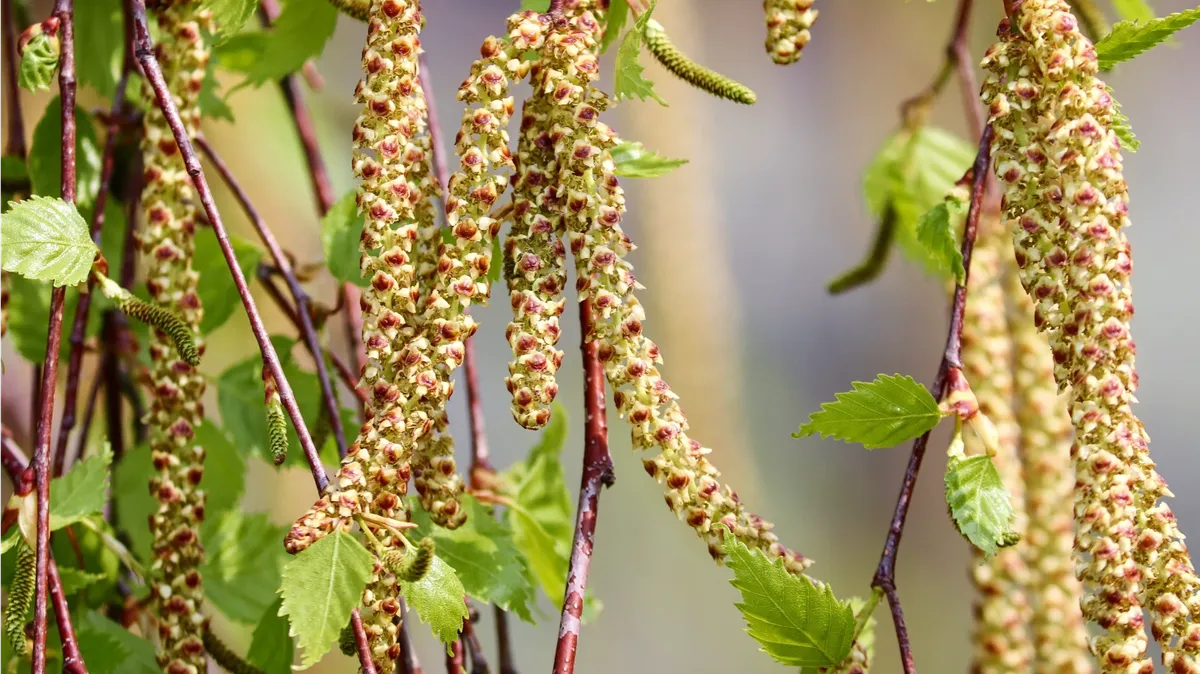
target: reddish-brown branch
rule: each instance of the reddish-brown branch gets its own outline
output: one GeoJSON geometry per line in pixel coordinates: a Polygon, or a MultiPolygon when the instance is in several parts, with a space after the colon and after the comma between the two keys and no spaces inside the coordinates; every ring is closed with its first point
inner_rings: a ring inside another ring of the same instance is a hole
{"type": "Polygon", "coordinates": [[[156,101],[172,131],[188,174],[191,178],[212,229],[218,240],[262,355],[265,368],[275,378],[283,405],[297,433],[318,490],[323,490],[329,481],[293,393],[238,263],[206,178],[155,56],[146,17],[145,0],[133,0],[135,53],[144,75],[153,89],[156,101]]]}
{"type": "Polygon", "coordinates": [[[196,143],[233,193],[273,259],[277,270],[284,279],[296,308],[293,315],[301,336],[314,360],[317,375],[339,457],[345,457],[347,450],[346,439],[339,412],[339,407],[311,312],[311,299],[301,286],[288,259],[271,230],[231,171],[204,136],[197,134],[196,143]]]}
{"type": "MultiPolygon", "coordinates": [[[[95,282],[95,276],[88,276],[88,292],[81,294],[77,304],[72,326],[62,416],[59,429],[53,467],[54,475],[61,475],[65,467],[67,450],[71,433],[76,423],[78,390],[84,351],[84,344],[95,282]]],[[[118,122],[123,110],[126,86],[131,65],[126,58],[114,93],[106,139],[101,161],[100,187],[93,207],[91,238],[96,245],[100,246],[102,229],[105,222],[105,209],[115,164],[115,153],[118,142],[120,128],[118,122]]]]}
{"type": "Polygon", "coordinates": [[[968,36],[974,0],[958,0],[956,16],[949,39],[946,44],[942,64],[933,81],[919,93],[903,102],[901,106],[901,115],[906,126],[920,125],[933,102],[941,93],[953,74],[957,75],[972,137],[977,137],[982,133],[983,117],[978,98],[978,87],[975,80],[974,63],[969,53],[968,36]]]}
{"type": "Polygon", "coordinates": [[[465,674],[463,644],[460,638],[451,644],[445,658],[445,663],[447,674],[465,674]]]}
{"type": "Polygon", "coordinates": [[[0,437],[0,449],[2,449],[2,467],[9,476],[13,486],[13,494],[19,496],[27,495],[32,489],[32,475],[28,468],[28,460],[24,453],[17,445],[10,430],[5,426],[0,437]]]}
{"type": "Polygon", "coordinates": [[[494,608],[494,619],[496,623],[499,669],[499,674],[517,674],[511,643],[511,636],[509,630],[507,613],[498,606],[494,608]]]}
{"type": "Polygon", "coordinates": [[[13,15],[12,0],[1,0],[0,5],[0,20],[3,24],[4,52],[4,89],[9,102],[6,112],[7,136],[4,154],[24,159],[27,154],[23,118],[20,105],[20,92],[17,71],[20,59],[17,49],[17,33],[13,15]]]}
{"type": "MultiPolygon", "coordinates": [[[[402,674],[423,674],[423,671],[407,630],[401,629],[398,635],[398,642],[401,648],[401,655],[399,662],[402,674]]],[[[409,618],[405,600],[401,596],[399,600],[400,605],[401,627],[409,622],[409,618]]]]}
{"type": "Polygon", "coordinates": [[[597,521],[599,495],[602,486],[611,486],[614,480],[613,466],[608,447],[604,371],[598,356],[598,344],[589,338],[592,331],[592,317],[590,301],[585,299],[579,305],[581,332],[581,348],[584,366],[585,438],[582,475],[576,522],[553,669],[554,674],[573,674],[581,620],[597,521]]]}
{"type": "Polygon", "coordinates": [[[467,598],[469,613],[468,618],[464,619],[462,630],[460,634],[460,642],[465,650],[465,660],[470,662],[469,674],[489,674],[490,668],[479,639],[474,629],[474,622],[478,620],[479,613],[467,598]]]}
{"type": "MultiPolygon", "coordinates": [[[[976,158],[970,171],[972,187],[961,250],[964,268],[968,275],[955,287],[947,336],[942,358],[932,388],[934,394],[939,400],[944,396],[947,373],[951,367],[961,367],[962,333],[970,266],[989,169],[991,126],[986,126],[981,134],[976,158]]],[[[928,444],[930,432],[926,432],[914,441],[909,460],[879,563],[871,587],[883,589],[892,614],[905,674],[915,674],[916,669],[909,636],[896,586],[895,570],[898,550],[919,472],[928,444]]]]}

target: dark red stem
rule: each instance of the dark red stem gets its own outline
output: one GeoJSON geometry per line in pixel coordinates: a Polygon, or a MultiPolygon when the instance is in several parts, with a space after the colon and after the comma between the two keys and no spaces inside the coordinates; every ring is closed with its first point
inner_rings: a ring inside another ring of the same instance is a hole
{"type": "Polygon", "coordinates": [[[462,630],[460,634],[460,642],[465,650],[465,659],[470,662],[469,674],[490,674],[490,669],[480,641],[474,629],[474,622],[478,619],[479,613],[468,599],[467,601],[470,616],[464,620],[462,630]]]}
{"type": "MultiPolygon", "coordinates": [[[[895,574],[898,550],[919,472],[931,433],[927,432],[914,441],[902,484],[879,563],[871,584],[885,593],[892,614],[902,662],[905,674],[915,674],[916,669],[909,636],[897,590],[895,574]]],[[[944,396],[947,373],[951,367],[961,367],[962,334],[970,267],[989,167],[992,128],[987,125],[981,134],[977,154],[971,172],[972,189],[961,249],[964,267],[968,275],[955,288],[947,336],[942,358],[932,388],[934,394],[939,400],[944,396]]]]}
{"type": "Polygon", "coordinates": [[[450,647],[446,655],[445,663],[447,674],[465,674],[464,663],[464,653],[463,644],[461,639],[455,641],[450,647]]]}
{"type": "Polygon", "coordinates": [[[399,601],[400,605],[401,627],[398,637],[398,642],[401,648],[400,667],[402,674],[424,674],[408,631],[402,627],[408,623],[408,613],[405,600],[400,596],[399,601]]]}
{"type": "Polygon", "coordinates": [[[339,457],[345,457],[347,450],[346,439],[339,412],[339,407],[311,312],[311,299],[301,286],[288,259],[268,225],[251,201],[248,195],[224,162],[204,136],[197,134],[196,143],[233,193],[273,259],[276,267],[285,280],[296,308],[294,315],[301,335],[315,363],[317,377],[321,387],[323,401],[327,409],[330,426],[338,449],[339,457]]]}
{"type": "MultiPolygon", "coordinates": [[[[54,457],[54,475],[61,475],[65,467],[67,449],[71,433],[76,423],[77,409],[77,400],[84,350],[84,342],[95,282],[95,276],[88,276],[88,292],[82,293],[77,304],[70,336],[70,343],[63,408],[54,457]]],[[[126,60],[114,93],[101,163],[100,187],[93,208],[91,235],[94,244],[100,246],[102,229],[105,221],[105,208],[115,164],[115,154],[120,130],[119,119],[123,111],[126,85],[131,64],[126,60]]]]}
{"type": "Polygon", "coordinates": [[[511,643],[511,637],[508,624],[508,614],[497,605],[493,612],[496,624],[498,648],[499,674],[517,674],[511,643]]]}
{"type": "Polygon", "coordinates": [[[156,101],[171,129],[187,171],[192,180],[207,217],[220,245],[262,355],[265,367],[276,380],[282,402],[297,433],[318,490],[322,492],[328,482],[328,478],[301,414],[299,407],[251,294],[246,280],[239,266],[204,173],[155,56],[146,17],[145,0],[132,0],[136,57],[154,92],[156,101]]]}
{"type": "Polygon", "coordinates": [[[23,117],[20,105],[20,92],[17,71],[20,60],[17,50],[17,32],[13,15],[12,0],[1,0],[0,5],[0,20],[3,24],[4,50],[4,79],[5,91],[9,104],[6,110],[7,124],[7,136],[4,154],[18,157],[23,160],[27,155],[23,117]]]}
{"type": "Polygon", "coordinates": [[[573,674],[583,607],[593,547],[598,511],[599,496],[602,486],[609,486],[614,482],[613,466],[608,447],[604,371],[598,356],[598,344],[590,338],[592,330],[592,317],[590,299],[579,303],[581,332],[581,348],[584,366],[585,440],[582,475],[576,522],[553,669],[554,674],[573,674]]]}

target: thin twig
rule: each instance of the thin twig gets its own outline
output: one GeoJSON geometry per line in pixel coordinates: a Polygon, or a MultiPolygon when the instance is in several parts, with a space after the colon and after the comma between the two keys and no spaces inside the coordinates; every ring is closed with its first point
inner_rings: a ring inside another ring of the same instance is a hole
{"type": "MultiPolygon", "coordinates": [[[[401,629],[398,635],[398,642],[401,648],[400,667],[403,674],[424,674],[418,657],[407,630],[401,629]]],[[[401,627],[409,622],[407,606],[403,597],[399,597],[401,623],[401,627]]]]}
{"type": "Polygon", "coordinates": [[[2,459],[0,463],[8,475],[13,486],[13,494],[17,496],[24,496],[30,493],[33,484],[32,475],[28,468],[28,459],[15,441],[10,430],[4,426],[0,446],[2,453],[2,459]]]}
{"type": "MultiPolygon", "coordinates": [[[[88,292],[81,294],[76,307],[71,334],[62,417],[60,423],[54,460],[54,475],[61,475],[65,467],[68,442],[76,422],[77,410],[77,398],[84,351],[84,343],[95,283],[95,275],[88,275],[88,292]]],[[[105,220],[105,209],[115,164],[115,155],[120,130],[117,122],[123,110],[125,99],[125,92],[131,65],[126,57],[114,93],[106,139],[101,161],[100,187],[94,203],[91,227],[91,238],[98,247],[101,242],[101,235],[105,220]]]]}
{"type": "Polygon", "coordinates": [[[300,333],[315,363],[316,373],[321,389],[323,401],[328,412],[328,418],[338,451],[339,458],[345,457],[347,450],[346,439],[340,416],[340,411],[317,331],[312,319],[311,308],[311,299],[298,281],[290,263],[268,225],[250,200],[248,195],[227,166],[204,136],[197,134],[196,143],[233,193],[273,259],[277,270],[284,278],[296,307],[295,316],[300,333]]]}
{"type": "MultiPolygon", "coordinates": [[[[49,490],[51,475],[51,438],[65,295],[66,287],[57,287],[52,290],[46,355],[42,370],[33,464],[37,504],[34,629],[32,674],[45,674],[46,668],[47,610],[50,557],[49,538],[49,490]]],[[[73,0],[56,0],[52,15],[60,21],[59,37],[61,48],[59,71],[62,137],[61,152],[61,195],[63,200],[72,203],[76,201],[76,152],[74,47],[73,36],[73,0]]],[[[82,671],[82,661],[73,662],[70,669],[64,659],[64,671],[82,671]]],[[[58,619],[70,623],[69,613],[58,619]]]]}
{"type": "Polygon", "coordinates": [[[461,639],[453,642],[448,649],[445,660],[446,670],[447,674],[465,674],[464,663],[464,653],[463,644],[461,639]]]}
{"type": "Polygon", "coordinates": [[[613,466],[608,447],[606,413],[604,370],[598,356],[598,344],[590,338],[593,326],[590,300],[584,299],[579,305],[581,332],[581,348],[584,366],[585,438],[582,475],[576,522],[553,669],[554,674],[573,674],[597,518],[599,495],[602,486],[611,486],[614,481],[613,466]]]}
{"type": "Polygon", "coordinates": [[[489,674],[490,670],[488,662],[484,654],[482,645],[474,629],[474,623],[478,620],[479,614],[468,598],[467,603],[470,615],[463,622],[463,626],[460,635],[460,643],[465,647],[466,659],[470,662],[469,674],[489,674]]]}
{"type": "MultiPolygon", "coordinates": [[[[79,441],[76,448],[76,458],[81,457],[84,451],[93,421],[95,409],[97,405],[100,391],[102,387],[102,378],[99,376],[95,376],[92,381],[84,407],[84,413],[82,421],[79,428],[79,441]]],[[[103,369],[103,355],[100,365],[103,369]]]]}
{"type": "Polygon", "coordinates": [[[9,102],[6,112],[7,136],[4,154],[17,157],[24,160],[27,154],[23,116],[21,111],[20,94],[17,72],[20,59],[17,49],[17,33],[13,15],[13,0],[1,0],[0,8],[5,46],[4,53],[4,89],[9,102]]]}
{"type": "Polygon", "coordinates": [[[497,606],[494,609],[494,619],[496,623],[499,667],[499,674],[517,674],[511,643],[511,636],[509,630],[507,612],[497,606]]]}
{"type": "Polygon", "coordinates": [[[220,245],[262,355],[265,367],[276,381],[282,401],[297,434],[319,491],[323,491],[329,481],[293,393],[238,263],[200,163],[155,56],[146,17],[145,0],[132,0],[137,59],[154,92],[156,101],[172,131],[188,174],[191,178],[213,231],[220,245]]]}
{"type": "MultiPolygon", "coordinates": [[[[951,367],[961,367],[962,333],[970,266],[987,179],[992,129],[987,125],[981,134],[977,154],[971,172],[971,193],[961,249],[964,267],[968,274],[955,288],[947,336],[942,358],[933,385],[933,393],[940,401],[944,395],[947,373],[951,367]]],[[[909,460],[879,563],[871,587],[883,589],[891,610],[905,674],[915,674],[916,670],[911,645],[896,586],[895,572],[898,550],[922,461],[931,435],[928,431],[914,441],[909,460]]]]}

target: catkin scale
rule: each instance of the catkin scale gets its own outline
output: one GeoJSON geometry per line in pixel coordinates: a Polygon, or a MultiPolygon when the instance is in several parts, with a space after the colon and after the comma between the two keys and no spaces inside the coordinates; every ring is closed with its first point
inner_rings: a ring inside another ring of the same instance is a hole
{"type": "Polygon", "coordinates": [[[29,646],[25,631],[26,617],[32,602],[35,586],[35,568],[36,554],[32,547],[23,541],[19,541],[15,564],[15,572],[7,593],[3,614],[5,637],[17,658],[26,658],[29,653],[29,646]]]}
{"type": "Polygon", "coordinates": [[[647,48],[659,63],[674,75],[695,87],[721,98],[748,105],[755,103],[757,99],[756,94],[748,87],[728,77],[696,63],[689,58],[673,44],[662,25],[652,18],[646,25],[645,38],[647,48]]]}

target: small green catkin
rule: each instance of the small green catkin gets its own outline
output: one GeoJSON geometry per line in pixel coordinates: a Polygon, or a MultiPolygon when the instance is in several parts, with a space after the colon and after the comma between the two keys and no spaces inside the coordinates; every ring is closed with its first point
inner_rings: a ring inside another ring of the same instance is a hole
{"type": "Polygon", "coordinates": [[[200,358],[190,327],[174,313],[158,305],[140,299],[108,278],[98,274],[102,291],[109,299],[113,300],[125,315],[159,329],[170,337],[183,360],[193,367],[199,366],[200,358]]]}
{"type": "Polygon", "coordinates": [[[426,537],[417,544],[415,550],[389,552],[382,559],[384,566],[399,579],[406,582],[414,582],[419,580],[427,574],[431,566],[435,551],[436,545],[432,538],[426,537]]]}
{"type": "Polygon", "coordinates": [[[18,545],[15,574],[9,588],[3,614],[5,635],[14,654],[20,658],[28,657],[29,651],[28,641],[25,632],[25,618],[31,603],[34,591],[35,571],[35,550],[21,541],[18,545]]]}
{"type": "Polygon", "coordinates": [[[205,650],[216,664],[232,674],[264,674],[263,670],[247,662],[230,649],[226,644],[217,637],[210,627],[206,626],[203,632],[202,639],[205,650]]]}
{"type": "Polygon", "coordinates": [[[650,52],[663,67],[681,79],[695,87],[721,98],[748,105],[756,103],[756,94],[748,87],[730,78],[694,62],[674,45],[660,23],[652,19],[647,24],[645,34],[646,43],[650,52]]]}
{"type": "Polygon", "coordinates": [[[274,465],[278,466],[283,464],[286,459],[288,449],[287,420],[282,406],[281,399],[275,379],[265,369],[263,375],[267,421],[267,428],[269,447],[274,465]]]}

